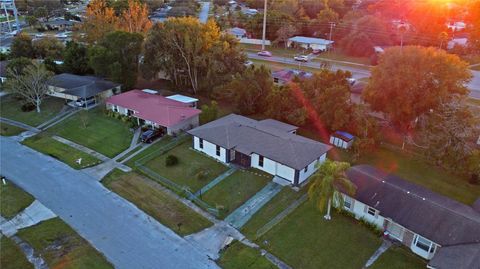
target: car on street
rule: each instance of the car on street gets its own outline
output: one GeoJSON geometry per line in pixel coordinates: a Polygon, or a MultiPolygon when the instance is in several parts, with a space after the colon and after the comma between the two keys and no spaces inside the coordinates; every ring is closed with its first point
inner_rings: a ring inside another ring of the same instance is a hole
{"type": "Polygon", "coordinates": [[[45,37],[45,34],[43,33],[37,33],[36,35],[35,33],[35,38],[41,38],[45,37]]]}
{"type": "Polygon", "coordinates": [[[253,63],[253,62],[249,60],[248,60],[243,64],[247,67],[248,67],[254,64],[253,63]]]}
{"type": "Polygon", "coordinates": [[[156,138],[162,137],[164,135],[164,131],[160,129],[151,129],[147,130],[141,134],[141,141],[144,143],[149,143],[153,142],[156,138]]]}
{"type": "Polygon", "coordinates": [[[259,56],[268,57],[272,57],[272,53],[268,51],[261,51],[256,54],[259,56]]]}
{"type": "Polygon", "coordinates": [[[307,62],[309,61],[309,57],[306,55],[297,55],[299,56],[295,56],[294,59],[296,61],[307,62]]]}

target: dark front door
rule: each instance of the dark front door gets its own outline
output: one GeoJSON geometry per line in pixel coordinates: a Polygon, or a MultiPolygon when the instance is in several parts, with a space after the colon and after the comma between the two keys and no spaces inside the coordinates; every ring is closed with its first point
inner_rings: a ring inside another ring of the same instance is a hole
{"type": "Polygon", "coordinates": [[[234,158],[233,162],[243,167],[250,167],[251,165],[251,157],[242,153],[235,151],[235,160],[234,158]]]}

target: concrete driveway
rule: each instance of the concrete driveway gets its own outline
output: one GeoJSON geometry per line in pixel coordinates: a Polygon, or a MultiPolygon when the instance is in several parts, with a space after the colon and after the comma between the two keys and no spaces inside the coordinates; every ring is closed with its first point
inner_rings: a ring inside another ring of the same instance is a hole
{"type": "Polygon", "coordinates": [[[32,195],[66,222],[103,254],[117,268],[126,268],[130,269],[141,268],[193,268],[198,269],[219,267],[207,257],[207,253],[168,229],[124,199],[107,189],[93,178],[84,172],[75,170],[64,164],[48,156],[44,155],[24,146],[9,138],[0,137],[0,168],[1,174],[32,195]]]}

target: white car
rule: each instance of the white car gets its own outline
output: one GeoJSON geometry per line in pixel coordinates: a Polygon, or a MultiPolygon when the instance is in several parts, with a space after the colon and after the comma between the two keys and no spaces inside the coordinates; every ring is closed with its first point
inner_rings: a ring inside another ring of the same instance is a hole
{"type": "Polygon", "coordinates": [[[306,55],[297,55],[299,56],[295,56],[294,59],[296,61],[307,62],[309,61],[309,57],[306,55]]]}
{"type": "Polygon", "coordinates": [[[35,33],[35,38],[41,38],[45,37],[45,34],[43,33],[37,33],[36,35],[35,33]]]}
{"type": "Polygon", "coordinates": [[[243,64],[248,67],[254,64],[253,63],[253,62],[249,60],[248,60],[243,64]]]}

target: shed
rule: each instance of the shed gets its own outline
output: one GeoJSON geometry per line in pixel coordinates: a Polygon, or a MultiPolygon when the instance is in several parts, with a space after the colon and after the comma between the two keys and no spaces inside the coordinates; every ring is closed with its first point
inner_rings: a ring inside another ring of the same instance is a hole
{"type": "Polygon", "coordinates": [[[337,131],[330,135],[330,143],[335,146],[341,148],[346,149],[350,148],[353,144],[354,140],[355,137],[351,134],[347,132],[341,131],[337,131]]]}
{"type": "Polygon", "coordinates": [[[311,49],[315,51],[325,51],[329,49],[333,45],[334,41],[318,38],[299,36],[294,36],[296,37],[289,38],[287,42],[287,46],[289,47],[293,45],[296,45],[301,47],[305,49],[311,49]]]}
{"type": "Polygon", "coordinates": [[[183,95],[178,94],[174,94],[176,95],[172,95],[165,98],[167,98],[171,100],[174,100],[183,103],[188,104],[190,107],[197,108],[197,105],[198,99],[191,97],[183,95]]]}

